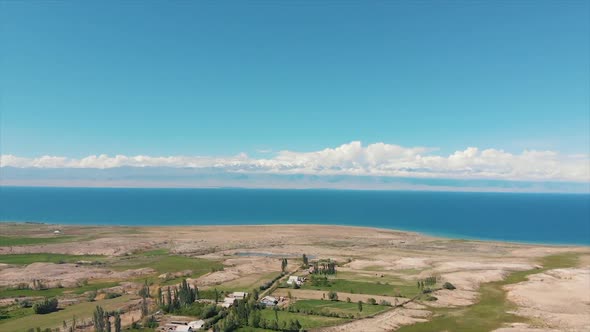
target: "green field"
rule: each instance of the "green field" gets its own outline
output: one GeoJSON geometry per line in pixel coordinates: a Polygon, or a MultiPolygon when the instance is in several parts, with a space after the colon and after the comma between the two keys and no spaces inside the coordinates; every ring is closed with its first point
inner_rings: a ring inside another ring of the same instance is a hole
{"type": "Polygon", "coordinates": [[[106,256],[92,255],[73,255],[61,254],[39,253],[33,254],[16,254],[0,255],[0,263],[9,264],[22,265],[26,265],[31,264],[36,262],[63,263],[74,263],[78,261],[95,261],[104,262],[107,258],[106,256]]]}
{"type": "Polygon", "coordinates": [[[506,299],[506,293],[502,287],[506,285],[525,281],[529,275],[543,272],[551,269],[572,267],[577,265],[578,259],[577,254],[567,253],[565,254],[553,255],[541,259],[540,262],[543,268],[525,271],[515,272],[508,276],[505,280],[483,284],[480,288],[480,298],[479,302],[466,308],[458,309],[441,309],[435,310],[435,316],[431,321],[407,326],[400,328],[398,332],[454,331],[477,332],[491,331],[500,328],[504,323],[525,322],[526,318],[515,315],[507,312],[515,309],[515,305],[506,299]]]}
{"type": "Polygon", "coordinates": [[[79,237],[71,236],[65,236],[57,235],[59,236],[45,237],[28,237],[6,236],[0,236],[0,247],[17,246],[31,245],[40,244],[45,244],[58,243],[71,242],[76,241],[79,237]]]}
{"type": "Polygon", "coordinates": [[[0,307],[0,324],[4,321],[6,321],[12,319],[17,319],[23,317],[29,316],[34,314],[33,310],[30,306],[30,308],[21,308],[18,304],[16,305],[15,305],[0,307]]]}
{"type": "Polygon", "coordinates": [[[169,250],[165,248],[158,248],[160,249],[155,249],[141,252],[140,255],[147,256],[156,256],[167,255],[169,254],[169,250]]]}
{"type": "Polygon", "coordinates": [[[245,327],[241,327],[237,329],[236,332],[274,332],[273,330],[263,329],[263,328],[245,327]]]}
{"type": "MultiPolygon", "coordinates": [[[[280,327],[284,320],[288,324],[290,320],[299,320],[299,321],[303,328],[307,329],[319,327],[330,326],[344,323],[350,320],[339,318],[318,316],[314,315],[306,315],[299,313],[293,313],[281,310],[277,311],[278,317],[278,322],[280,327]]],[[[275,313],[273,309],[265,309],[261,311],[261,317],[269,321],[275,321],[275,313]]]]}
{"type": "Polygon", "coordinates": [[[138,255],[124,257],[107,265],[116,270],[124,271],[128,269],[151,268],[155,270],[160,274],[176,272],[186,270],[192,270],[194,276],[199,276],[209,272],[214,268],[221,268],[222,264],[216,261],[199,258],[192,258],[183,256],[162,254],[160,251],[151,251],[152,254],[146,253],[138,255]]]}
{"type": "Polygon", "coordinates": [[[268,273],[264,273],[249,275],[242,277],[238,279],[223,283],[215,287],[219,289],[227,292],[240,291],[250,291],[253,289],[257,289],[263,284],[272,280],[280,274],[280,272],[270,272],[268,273]]]}
{"type": "Polygon", "coordinates": [[[383,274],[378,272],[369,273],[363,272],[338,272],[337,279],[343,279],[353,281],[357,281],[382,284],[388,284],[392,286],[411,286],[416,288],[415,281],[409,281],[400,277],[387,274],[383,274]]]}
{"type": "Polygon", "coordinates": [[[346,315],[351,314],[355,315],[360,314],[361,317],[371,316],[388,310],[392,307],[387,306],[377,305],[363,304],[363,308],[362,312],[358,312],[358,303],[348,303],[344,301],[314,300],[300,300],[291,305],[292,308],[308,311],[312,310],[316,312],[320,312],[344,314],[346,315]]]}
{"type": "Polygon", "coordinates": [[[123,307],[124,303],[133,298],[131,296],[125,295],[117,298],[92,302],[85,302],[64,308],[63,310],[43,315],[28,316],[16,319],[12,319],[4,321],[0,321],[0,331],[7,332],[25,331],[31,328],[41,327],[41,329],[58,327],[62,326],[62,321],[70,322],[75,315],[78,321],[87,320],[91,318],[94,310],[98,304],[107,310],[116,310],[123,307]]]}
{"type": "Polygon", "coordinates": [[[44,290],[20,289],[4,289],[0,290],[0,298],[15,297],[22,297],[26,296],[35,297],[53,297],[62,295],[68,293],[78,294],[82,294],[88,291],[95,290],[99,290],[112,287],[119,285],[119,282],[112,282],[89,282],[88,284],[73,288],[52,288],[44,290]]]}
{"type": "Polygon", "coordinates": [[[302,289],[307,289],[327,291],[332,291],[359,294],[390,296],[396,296],[398,293],[405,297],[410,297],[415,296],[418,292],[416,285],[400,284],[387,284],[383,282],[355,281],[356,280],[341,279],[339,277],[336,279],[329,279],[329,285],[313,286],[309,280],[303,285],[302,289]]]}
{"type": "MultiPolygon", "coordinates": [[[[166,249],[156,249],[135,255],[113,258],[109,258],[105,256],[87,255],[72,255],[43,253],[35,254],[22,254],[0,255],[0,263],[23,265],[31,264],[36,262],[63,263],[74,263],[80,261],[97,261],[102,263],[104,267],[120,271],[129,269],[148,268],[153,268],[158,274],[188,270],[192,271],[191,277],[197,277],[207,273],[214,269],[222,268],[222,264],[216,261],[168,254],[166,249]]],[[[17,289],[0,289],[0,298],[19,296],[38,296],[49,297],[58,296],[68,292],[80,294],[90,290],[98,290],[119,285],[116,281],[109,280],[96,282],[74,288],[54,288],[45,290],[17,289]]],[[[181,281],[182,277],[160,282],[155,274],[149,277],[142,277],[132,281],[142,282],[146,279],[155,282],[159,282],[163,285],[171,285],[181,281]]]]}

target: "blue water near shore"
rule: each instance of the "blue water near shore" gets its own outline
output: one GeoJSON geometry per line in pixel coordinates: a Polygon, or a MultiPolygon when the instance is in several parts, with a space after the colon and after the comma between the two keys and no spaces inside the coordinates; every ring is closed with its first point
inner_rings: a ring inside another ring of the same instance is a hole
{"type": "Polygon", "coordinates": [[[0,187],[0,221],[26,221],[86,225],[126,225],[130,226],[284,224],[319,224],[364,226],[413,231],[456,238],[485,239],[538,243],[590,245],[590,194],[540,194],[374,191],[299,190],[213,189],[149,189],[0,187]]]}

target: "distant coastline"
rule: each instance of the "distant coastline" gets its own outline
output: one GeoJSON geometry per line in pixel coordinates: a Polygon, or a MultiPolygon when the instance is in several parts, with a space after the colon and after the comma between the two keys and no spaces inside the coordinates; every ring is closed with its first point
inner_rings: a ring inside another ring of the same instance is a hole
{"type": "Polygon", "coordinates": [[[148,189],[17,187],[3,187],[0,191],[0,199],[3,203],[0,212],[0,220],[22,222],[26,221],[78,225],[160,226],[309,224],[355,226],[414,232],[440,237],[478,240],[561,245],[590,245],[590,200],[588,195],[562,194],[496,194],[490,193],[386,191],[292,190],[204,189],[148,189]]]}
{"type": "Polygon", "coordinates": [[[55,226],[55,228],[66,227],[121,228],[186,228],[226,228],[230,230],[237,227],[267,227],[271,228],[276,227],[286,228],[291,227],[325,227],[337,229],[344,229],[348,228],[361,229],[365,229],[369,231],[382,231],[400,233],[434,239],[494,243],[537,246],[562,247],[590,247],[590,243],[570,243],[548,242],[522,241],[516,240],[510,241],[499,239],[469,237],[459,236],[451,234],[431,233],[418,231],[358,225],[316,224],[233,224],[217,225],[209,224],[187,225],[125,225],[101,224],[54,223],[52,222],[27,221],[0,220],[0,223],[17,225],[22,224],[26,225],[55,226]]]}

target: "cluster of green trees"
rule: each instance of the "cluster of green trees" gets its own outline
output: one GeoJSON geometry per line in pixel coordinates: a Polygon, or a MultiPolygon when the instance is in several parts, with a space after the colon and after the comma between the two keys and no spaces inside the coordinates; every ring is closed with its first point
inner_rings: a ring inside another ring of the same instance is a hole
{"type": "Polygon", "coordinates": [[[314,262],[313,265],[313,273],[315,274],[332,275],[336,274],[336,262],[335,262],[331,260],[327,260],[329,261],[314,262]]]}
{"type": "Polygon", "coordinates": [[[279,279],[285,275],[285,273],[283,272],[271,280],[267,282],[263,283],[265,284],[260,285],[259,290],[261,291],[265,290],[269,288],[279,279]]]}
{"type": "Polygon", "coordinates": [[[151,297],[150,292],[149,283],[148,285],[147,279],[144,283],[144,284],[138,293],[138,295],[142,297],[149,298],[151,297]]]}
{"type": "Polygon", "coordinates": [[[179,310],[184,307],[189,306],[193,303],[198,299],[198,289],[195,285],[193,289],[184,278],[179,287],[173,286],[168,288],[164,293],[161,288],[158,288],[158,292],[156,302],[163,311],[167,313],[171,313],[179,310]]]}
{"type": "Polygon", "coordinates": [[[57,311],[58,309],[58,302],[57,298],[50,298],[52,299],[45,298],[43,301],[35,303],[33,306],[33,311],[37,314],[45,314],[57,311]]]}
{"type": "Polygon", "coordinates": [[[417,285],[418,289],[423,291],[424,292],[426,290],[430,290],[430,287],[434,286],[436,284],[437,280],[438,279],[434,276],[431,276],[417,281],[417,285]]]}
{"type": "Polygon", "coordinates": [[[117,311],[109,312],[104,310],[101,306],[97,306],[93,314],[93,323],[95,332],[112,332],[112,325],[114,325],[114,332],[121,332],[121,320],[120,313],[117,311]],[[114,317],[114,324],[111,324],[111,317],[114,317]]]}
{"type": "Polygon", "coordinates": [[[233,305],[229,308],[220,312],[217,317],[211,320],[210,325],[205,328],[212,328],[214,332],[227,332],[234,331],[241,327],[249,327],[291,332],[300,331],[302,327],[298,320],[283,321],[279,322],[278,313],[278,308],[275,308],[275,319],[266,319],[262,317],[261,312],[264,308],[263,304],[258,303],[258,297],[256,292],[240,300],[236,300],[233,305]]]}

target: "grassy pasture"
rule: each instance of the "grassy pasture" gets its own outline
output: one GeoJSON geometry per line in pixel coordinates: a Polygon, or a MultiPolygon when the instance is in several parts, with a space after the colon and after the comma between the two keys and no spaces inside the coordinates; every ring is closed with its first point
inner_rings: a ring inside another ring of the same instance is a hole
{"type": "Polygon", "coordinates": [[[90,282],[87,284],[79,287],[69,288],[52,288],[44,290],[20,289],[6,289],[0,290],[0,298],[17,297],[53,297],[58,296],[69,293],[78,294],[82,294],[88,291],[96,290],[97,291],[102,289],[107,288],[113,287],[119,285],[119,282],[109,281],[98,281],[94,282],[90,282]]]}
{"type": "Polygon", "coordinates": [[[143,254],[125,257],[117,260],[107,266],[113,269],[121,271],[130,269],[151,268],[155,270],[160,274],[177,272],[185,270],[192,270],[194,276],[199,276],[209,272],[214,268],[221,268],[222,264],[216,261],[199,258],[194,258],[176,255],[171,255],[165,254],[156,251],[154,254],[143,254]]]}
{"type": "Polygon", "coordinates": [[[0,263],[8,264],[21,265],[26,265],[38,262],[57,263],[74,263],[78,261],[96,261],[103,262],[107,260],[107,256],[93,255],[72,255],[62,254],[40,253],[35,253],[33,254],[16,254],[0,255],[0,263]]]}
{"type": "Polygon", "coordinates": [[[73,236],[69,236],[57,235],[59,236],[43,237],[31,237],[9,236],[0,236],[0,247],[19,246],[42,244],[60,243],[77,241],[78,237],[73,236]]]}
{"type": "MultiPolygon", "coordinates": [[[[299,321],[303,328],[307,329],[321,327],[336,325],[344,323],[350,320],[341,318],[327,317],[312,315],[307,315],[299,313],[293,313],[281,310],[277,311],[279,327],[285,320],[288,324],[290,320],[299,320],[299,321]]],[[[275,321],[275,313],[273,309],[265,309],[261,311],[261,317],[269,321],[275,321]]]]}
{"type": "Polygon", "coordinates": [[[327,291],[343,292],[357,294],[377,295],[386,296],[396,296],[398,292],[405,297],[411,297],[417,294],[418,292],[416,285],[410,285],[406,283],[402,284],[387,284],[382,282],[358,281],[345,279],[341,279],[340,276],[335,279],[329,279],[329,285],[313,286],[310,280],[303,285],[302,289],[309,289],[327,291]]]}
{"type": "Polygon", "coordinates": [[[116,310],[122,307],[125,303],[132,299],[128,294],[117,298],[111,299],[101,300],[93,302],[85,302],[67,307],[59,311],[43,315],[28,316],[16,319],[12,319],[4,321],[0,321],[0,331],[7,332],[26,331],[31,328],[39,327],[42,329],[60,327],[63,321],[70,322],[75,315],[78,321],[91,319],[94,309],[98,304],[107,310],[116,310]]]}
{"type": "Polygon", "coordinates": [[[245,291],[249,292],[253,289],[257,289],[264,283],[272,280],[280,274],[280,272],[276,272],[262,273],[247,275],[238,279],[223,283],[215,287],[221,290],[229,292],[238,291],[245,291]]]}
{"type": "Polygon", "coordinates": [[[389,310],[392,307],[379,305],[371,305],[364,302],[362,312],[358,312],[358,304],[354,302],[348,303],[339,299],[342,301],[316,300],[299,300],[290,306],[302,310],[312,310],[316,312],[320,312],[324,311],[329,313],[350,314],[357,315],[358,313],[362,317],[370,316],[376,314],[389,310]]]}

